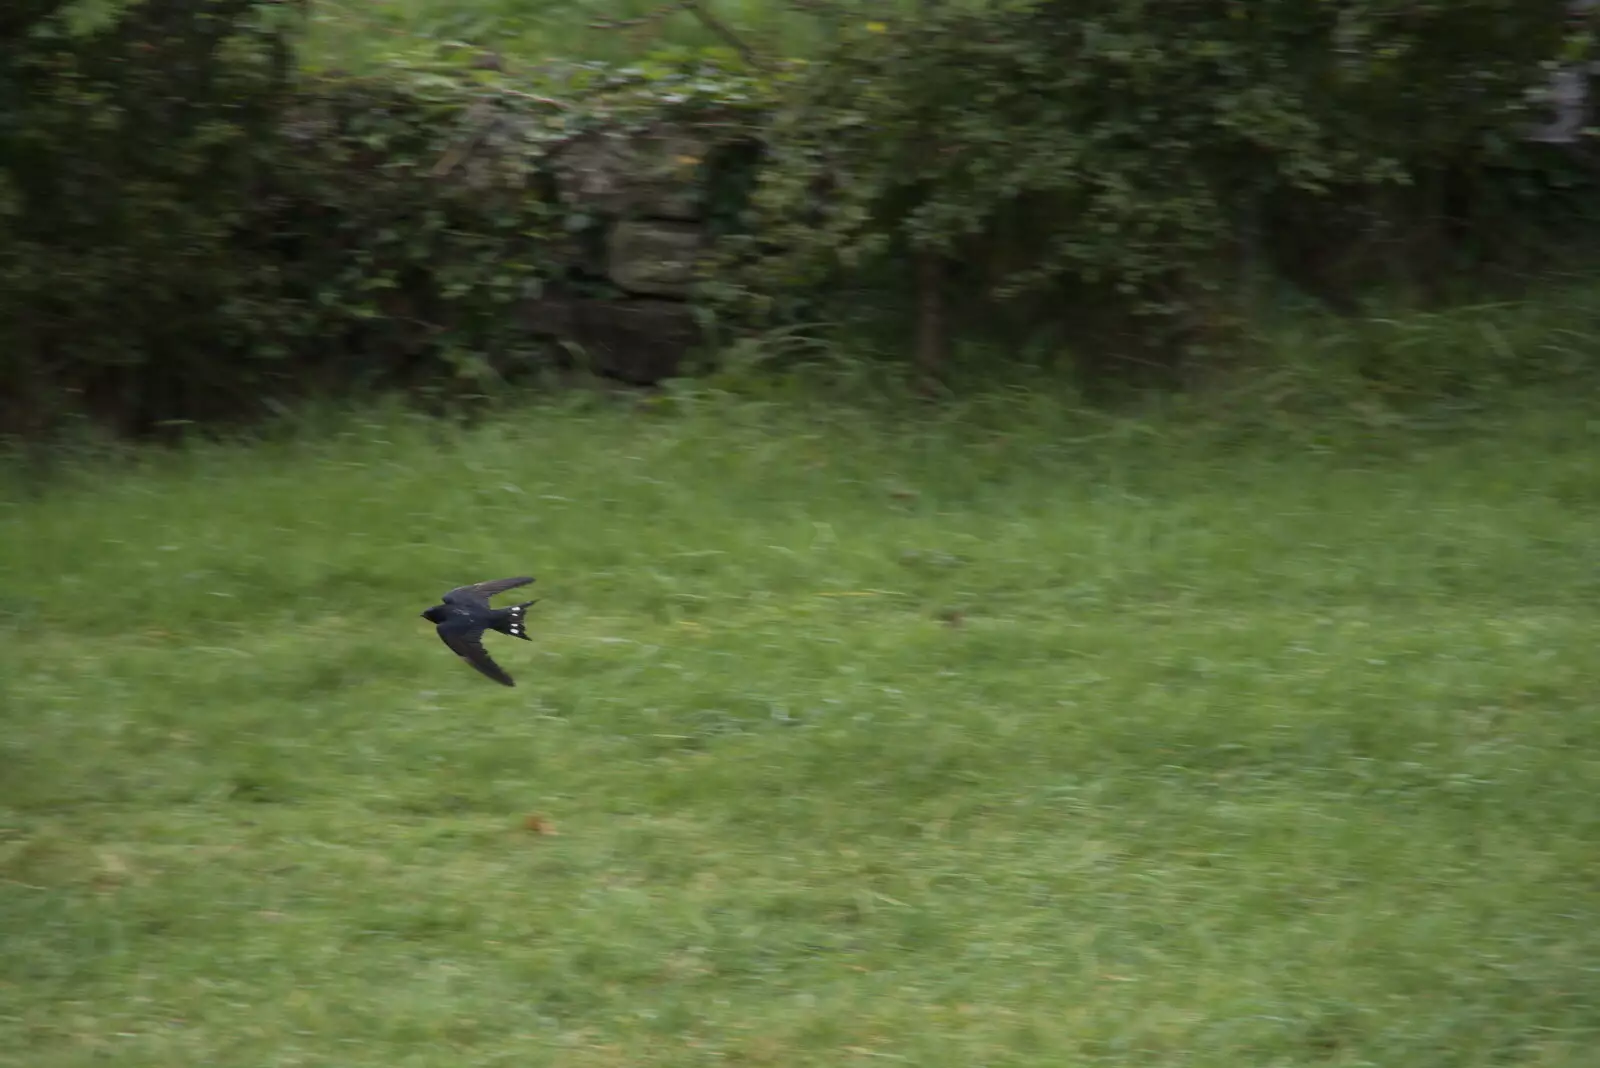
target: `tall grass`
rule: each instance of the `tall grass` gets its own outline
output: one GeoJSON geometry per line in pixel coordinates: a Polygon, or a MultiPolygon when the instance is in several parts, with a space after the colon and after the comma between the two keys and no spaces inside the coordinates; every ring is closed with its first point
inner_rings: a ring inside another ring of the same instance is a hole
{"type": "MultiPolygon", "coordinates": [[[[401,0],[380,4],[351,0],[320,0],[313,6],[310,32],[302,48],[303,61],[312,68],[362,69],[397,51],[459,41],[498,51],[515,68],[584,60],[624,62],[663,48],[727,46],[725,37],[688,11],[666,11],[668,5],[647,0],[478,0],[468,5],[449,0],[401,0]]],[[[827,30],[826,20],[775,0],[704,0],[703,9],[747,46],[767,55],[789,57],[811,55],[827,30]]]]}
{"type": "Polygon", "coordinates": [[[1594,536],[1600,514],[1593,405],[1549,399],[1437,430],[1391,427],[1246,440],[1173,423],[1091,417],[1036,391],[912,414],[793,399],[761,404],[694,392],[637,404],[544,402],[464,430],[386,409],[255,445],[215,445],[79,465],[42,493],[8,490],[0,524],[0,1056],[16,1064],[664,1065],[1366,1065],[1586,1068],[1600,1044],[1595,855],[1600,843],[1594,536]],[[451,584],[523,572],[539,575],[535,644],[489,638],[518,688],[495,687],[452,657],[416,614],[451,584]]]}

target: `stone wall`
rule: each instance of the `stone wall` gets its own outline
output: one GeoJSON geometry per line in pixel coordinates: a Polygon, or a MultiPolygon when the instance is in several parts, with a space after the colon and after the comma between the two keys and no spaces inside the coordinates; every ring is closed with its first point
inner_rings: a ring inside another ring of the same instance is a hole
{"type": "MultiPolygon", "coordinates": [[[[1596,74],[1600,72],[1600,62],[1569,62],[1552,71],[1545,89],[1535,94],[1537,103],[1544,105],[1550,113],[1549,121],[1534,126],[1527,136],[1529,140],[1553,144],[1574,144],[1583,139],[1585,130],[1590,124],[1593,108],[1590,98],[1590,86],[1596,74]]],[[[1575,24],[1592,15],[1600,0],[1571,0],[1567,7],[1575,24]]]]}
{"type": "Polygon", "coordinates": [[[715,146],[710,138],[686,126],[663,122],[639,130],[592,130],[558,148],[551,156],[550,169],[558,198],[579,227],[566,254],[571,284],[555,286],[523,307],[520,319],[532,333],[561,342],[594,372],[642,385],[674,375],[686,354],[699,342],[701,333],[691,301],[699,257],[709,245],[703,164],[715,146]],[[602,296],[582,293],[596,288],[616,291],[602,296]]]}

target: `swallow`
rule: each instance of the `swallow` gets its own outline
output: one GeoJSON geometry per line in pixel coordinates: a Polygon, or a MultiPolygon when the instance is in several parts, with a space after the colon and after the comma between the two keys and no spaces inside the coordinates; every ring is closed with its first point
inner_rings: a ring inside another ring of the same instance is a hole
{"type": "Polygon", "coordinates": [[[523,622],[526,609],[538,601],[533,601],[498,609],[491,607],[490,598],[499,593],[535,582],[533,577],[517,577],[482,582],[453,589],[443,595],[441,604],[429,608],[420,615],[434,624],[441,640],[454,652],[487,677],[508,687],[515,685],[514,681],[485,651],[480,638],[487,628],[525,640],[531,640],[525,631],[523,622]]]}

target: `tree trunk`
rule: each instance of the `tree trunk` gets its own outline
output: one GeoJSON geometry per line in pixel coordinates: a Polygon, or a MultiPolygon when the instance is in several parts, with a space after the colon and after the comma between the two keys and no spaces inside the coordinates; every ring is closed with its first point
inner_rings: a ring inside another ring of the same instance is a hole
{"type": "Polygon", "coordinates": [[[945,365],[948,345],[943,302],[944,262],[940,254],[933,251],[916,252],[916,293],[917,315],[914,357],[917,390],[930,397],[938,392],[939,374],[945,365]]]}

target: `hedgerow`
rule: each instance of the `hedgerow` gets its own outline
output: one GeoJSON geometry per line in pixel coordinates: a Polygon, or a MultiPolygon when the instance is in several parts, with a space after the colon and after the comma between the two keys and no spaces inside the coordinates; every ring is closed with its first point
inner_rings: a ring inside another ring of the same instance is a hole
{"type": "Polygon", "coordinates": [[[939,359],[941,323],[965,315],[989,320],[1019,306],[1035,316],[1114,325],[1122,342],[1174,352],[1228,336],[1236,320],[1230,293],[1251,269],[1284,273],[1339,298],[1338,275],[1374,277],[1374,264],[1405,260],[1404,242],[1455,224],[1467,230],[1485,167],[1527,162],[1517,131],[1537,113],[1529,90],[1543,82],[1551,62],[1588,44],[1560,0],[1380,0],[1153,3],[1148,0],[1032,0],[982,5],[933,3],[905,15],[895,4],[803,0],[806,10],[831,12],[841,29],[774,116],[746,259],[757,304],[783,293],[857,278],[871,266],[917,289],[924,363],[939,359]]]}
{"type": "Polygon", "coordinates": [[[922,371],[934,375],[953,336],[1010,323],[1064,329],[1084,350],[1150,362],[1234,341],[1246,311],[1237,296],[1252,275],[1285,276],[1337,303],[1387,270],[1448,277],[1468,250],[1489,259],[1511,214],[1565,225],[1585,210],[1594,181],[1570,153],[1529,149],[1518,139],[1552,62],[1581,58],[1589,39],[1560,0],[1266,0],[1200,4],[1113,0],[1018,0],[976,5],[789,0],[824,26],[820,51],[803,62],[769,54],[718,25],[728,47],[656,55],[626,66],[563,62],[513,75],[475,49],[416,42],[359,76],[302,72],[293,61],[305,0],[17,0],[0,14],[0,430],[32,436],[81,414],[122,432],[257,412],[279,396],[397,385],[430,395],[463,395],[549,365],[558,346],[530,331],[517,311],[556,289],[604,298],[608,280],[584,265],[603,219],[562,193],[551,162],[576,139],[676,123],[705,131],[710,150],[683,163],[720,240],[701,295],[706,308],[748,324],[812,314],[823,297],[857,308],[911,293],[922,371]]]}
{"type": "MultiPolygon", "coordinates": [[[[560,346],[526,328],[517,311],[553,288],[604,296],[606,279],[584,268],[584,248],[602,221],[558,193],[551,164],[562,147],[592,131],[621,136],[662,123],[714,127],[715,145],[746,139],[747,116],[771,106],[766,87],[725,50],[669,55],[620,68],[580,63],[561,72],[558,97],[485,63],[477,51],[422,42],[394,52],[380,70],[358,75],[297,73],[291,55],[302,6],[265,0],[141,0],[87,22],[70,2],[34,0],[6,37],[9,109],[0,139],[0,429],[30,436],[78,415],[125,433],[265,411],[279,397],[395,386],[437,396],[465,396],[551,363],[560,346]]],[[[684,180],[734,192],[721,170],[748,167],[747,155],[714,153],[686,165],[684,180]]]]}

